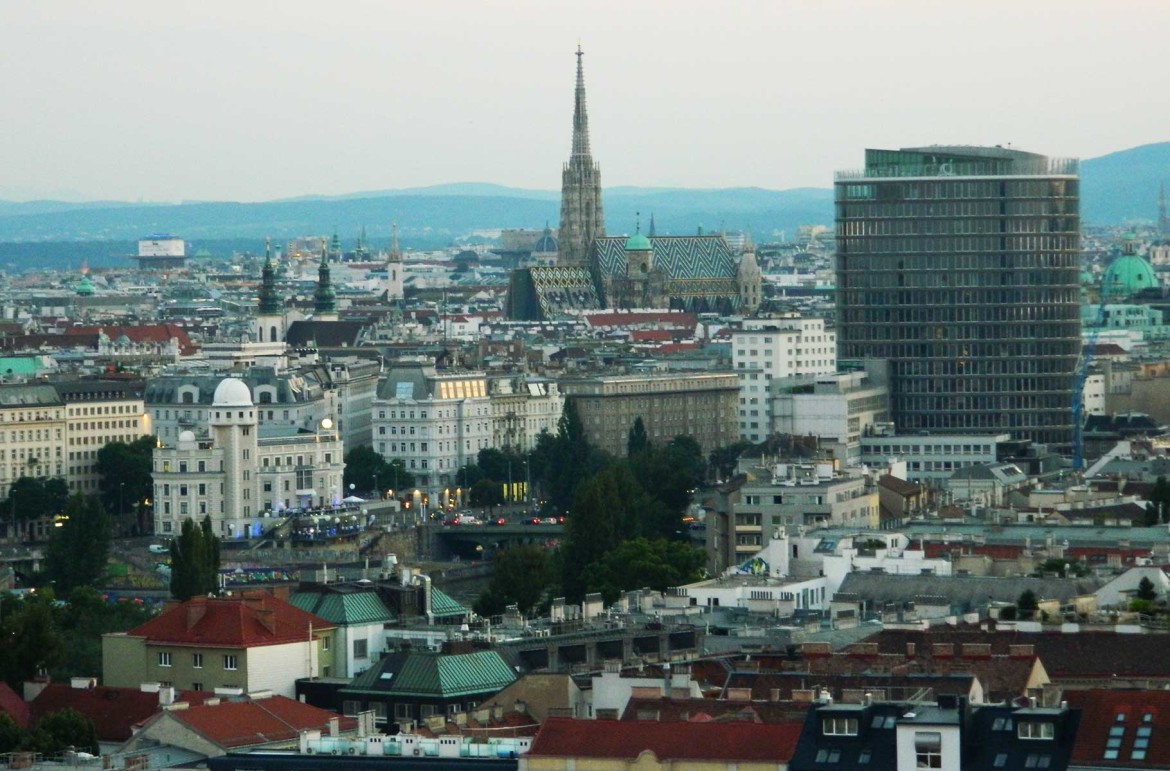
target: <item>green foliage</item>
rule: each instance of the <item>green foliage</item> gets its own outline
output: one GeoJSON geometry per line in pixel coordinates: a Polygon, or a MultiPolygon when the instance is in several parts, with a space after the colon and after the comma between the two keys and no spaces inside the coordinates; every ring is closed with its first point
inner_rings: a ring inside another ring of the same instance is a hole
{"type": "Polygon", "coordinates": [[[105,580],[111,537],[110,522],[105,510],[96,497],[85,498],[78,493],[68,499],[64,512],[66,517],[51,533],[46,556],[46,568],[58,591],[68,593],[77,587],[97,585],[105,580]]]}
{"type": "Polygon", "coordinates": [[[573,504],[579,484],[604,466],[603,455],[587,441],[580,418],[572,401],[567,399],[555,437],[544,434],[540,436],[530,458],[532,478],[539,483],[551,509],[557,512],[568,511],[573,504]]]}
{"type": "Polygon", "coordinates": [[[1135,594],[1135,598],[1143,601],[1152,602],[1157,599],[1157,591],[1153,582],[1147,577],[1142,577],[1137,587],[1135,594]]]}
{"type": "Polygon", "coordinates": [[[48,671],[53,681],[64,681],[75,676],[92,676],[102,671],[101,635],[108,633],[126,631],[144,623],[153,616],[153,610],[148,606],[129,602],[107,603],[93,587],[83,586],[75,589],[68,595],[68,602],[62,606],[53,608],[54,624],[63,642],[63,654],[48,671]]]}
{"type": "Polygon", "coordinates": [[[1153,615],[1157,609],[1152,601],[1138,598],[1129,601],[1127,608],[1130,611],[1145,615],[1153,615]]]}
{"type": "Polygon", "coordinates": [[[728,480],[734,475],[738,459],[745,450],[753,446],[751,442],[741,440],[725,447],[714,449],[709,456],[709,467],[717,480],[728,480]]]}
{"type": "Polygon", "coordinates": [[[1030,589],[1025,589],[1019,596],[1016,603],[1020,618],[1025,619],[1032,618],[1037,610],[1039,609],[1038,600],[1034,592],[1030,589]]]}
{"type": "Polygon", "coordinates": [[[10,486],[8,497],[8,511],[14,513],[18,520],[24,522],[58,514],[62,512],[69,497],[68,488],[64,480],[59,478],[45,479],[28,476],[21,476],[10,486]]]}
{"type": "Polygon", "coordinates": [[[492,579],[489,586],[476,602],[474,609],[481,615],[489,616],[501,614],[508,604],[515,603],[521,613],[528,615],[540,601],[553,579],[549,550],[535,545],[521,545],[504,550],[496,556],[492,579]]]}
{"type": "Polygon", "coordinates": [[[485,478],[479,480],[472,485],[469,491],[469,500],[471,505],[477,507],[487,507],[504,503],[504,497],[501,483],[485,478]]]}
{"type": "Polygon", "coordinates": [[[70,748],[97,755],[99,751],[96,733],[91,722],[80,713],[68,707],[57,712],[48,714],[39,720],[35,730],[29,734],[24,743],[24,749],[47,755],[60,753],[70,748]]]}
{"type": "Polygon", "coordinates": [[[114,442],[107,444],[97,451],[96,467],[100,477],[101,498],[106,510],[119,519],[128,512],[135,514],[135,524],[141,527],[140,517],[144,515],[144,502],[153,496],[152,457],[156,442],[153,436],[143,436],[130,443],[114,442]]]}
{"type": "Polygon", "coordinates": [[[650,447],[650,443],[642,417],[638,415],[633,425],[629,431],[627,443],[627,456],[632,458],[644,452],[650,447]]]}
{"type": "Polygon", "coordinates": [[[23,741],[25,736],[24,732],[8,714],[4,712],[0,712],[0,753],[7,753],[12,752],[18,749],[23,741]]]}
{"type": "Polygon", "coordinates": [[[623,590],[648,587],[661,592],[670,587],[692,582],[701,578],[706,556],[703,551],[678,541],[639,538],[622,543],[599,560],[588,565],[583,572],[583,581],[587,592],[600,592],[606,604],[615,602],[623,590]]]}
{"type": "MultiPolygon", "coordinates": [[[[378,490],[381,495],[396,484],[402,488],[414,487],[415,476],[407,471],[401,459],[394,459],[388,462],[369,445],[356,447],[344,456],[346,466],[342,482],[347,490],[350,484],[354,485],[356,490],[363,492],[378,490]]],[[[399,490],[395,488],[395,496],[400,495],[399,490]]]]}
{"type": "Polygon", "coordinates": [[[1018,619],[1018,611],[1016,607],[1009,605],[1000,609],[998,616],[999,620],[1008,621],[1013,621],[1018,619]]]}
{"type": "Polygon", "coordinates": [[[23,682],[47,670],[58,662],[64,652],[62,638],[55,626],[50,603],[54,600],[52,591],[41,591],[37,596],[28,598],[14,606],[4,602],[5,617],[0,625],[0,671],[8,684],[19,691],[23,682]]]}
{"type": "Polygon", "coordinates": [[[476,464],[483,477],[505,484],[510,479],[514,482],[521,482],[525,480],[525,468],[526,456],[509,448],[504,450],[492,448],[486,448],[478,451],[476,464]]]}
{"type": "Polygon", "coordinates": [[[193,597],[218,592],[218,572],[220,564],[220,539],[212,533],[210,518],[206,517],[202,525],[198,525],[191,519],[184,520],[179,536],[170,545],[171,571],[170,589],[173,596],[180,601],[185,601],[193,597]]]}
{"type": "Polygon", "coordinates": [[[1160,523],[1170,523],[1170,485],[1165,476],[1159,476],[1156,481],[1149,497],[1150,505],[1147,509],[1147,525],[1156,525],[1160,523]]]}
{"type": "Polygon", "coordinates": [[[1039,565],[1035,571],[1035,575],[1040,576],[1047,574],[1055,574],[1061,577],[1081,577],[1087,575],[1088,571],[1088,567],[1085,563],[1078,561],[1072,561],[1070,562],[1060,558],[1050,558],[1039,565]]]}

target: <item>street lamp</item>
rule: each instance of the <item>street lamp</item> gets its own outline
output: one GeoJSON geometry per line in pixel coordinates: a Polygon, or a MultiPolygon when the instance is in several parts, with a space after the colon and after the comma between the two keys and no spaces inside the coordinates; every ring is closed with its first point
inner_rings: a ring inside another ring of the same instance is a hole
{"type": "Polygon", "coordinates": [[[380,501],[382,498],[382,492],[379,487],[378,482],[378,476],[376,472],[372,474],[373,479],[374,489],[377,493],[380,501]]]}

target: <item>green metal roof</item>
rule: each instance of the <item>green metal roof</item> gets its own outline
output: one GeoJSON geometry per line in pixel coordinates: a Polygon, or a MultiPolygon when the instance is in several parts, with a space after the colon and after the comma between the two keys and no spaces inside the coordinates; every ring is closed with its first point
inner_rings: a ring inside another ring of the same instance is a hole
{"type": "Polygon", "coordinates": [[[385,622],[395,619],[374,591],[340,593],[329,592],[323,593],[305,592],[292,595],[291,602],[294,606],[317,615],[339,626],[385,622]]]}
{"type": "Polygon", "coordinates": [[[650,250],[652,247],[650,240],[640,232],[636,232],[635,234],[629,237],[625,244],[626,251],[633,251],[650,250]]]}
{"type": "Polygon", "coordinates": [[[436,617],[462,616],[468,614],[468,609],[450,596],[438,589],[432,587],[431,594],[431,606],[432,614],[436,617]]]}
{"type": "Polygon", "coordinates": [[[440,654],[416,651],[386,655],[379,664],[357,677],[343,692],[357,692],[443,698],[478,694],[500,690],[516,680],[516,673],[497,651],[481,651],[465,654],[440,654]]]}

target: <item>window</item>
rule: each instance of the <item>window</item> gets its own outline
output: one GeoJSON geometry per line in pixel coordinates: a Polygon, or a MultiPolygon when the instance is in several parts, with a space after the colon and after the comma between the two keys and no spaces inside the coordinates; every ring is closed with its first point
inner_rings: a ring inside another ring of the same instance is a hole
{"type": "Polygon", "coordinates": [[[409,719],[413,717],[413,713],[411,708],[411,704],[407,703],[395,703],[394,708],[394,715],[395,719],[409,719]]]}
{"type": "Polygon", "coordinates": [[[238,659],[237,655],[223,655],[223,665],[225,670],[233,671],[238,669],[238,659]]]}
{"type": "Polygon", "coordinates": [[[196,691],[200,691],[204,690],[202,682],[192,682],[192,690],[196,691]]]}
{"type": "Polygon", "coordinates": [[[942,769],[941,732],[926,732],[920,731],[915,733],[914,737],[916,757],[916,768],[925,769],[942,769]]]}
{"type": "Polygon", "coordinates": [[[368,641],[364,639],[355,639],[353,642],[353,658],[366,658],[368,654],[368,641]]]}
{"type": "Polygon", "coordinates": [[[199,669],[203,668],[203,653],[192,653],[192,668],[199,669]]]}
{"type": "Polygon", "coordinates": [[[1019,722],[1017,725],[1017,734],[1019,739],[1044,740],[1054,739],[1055,729],[1054,723],[1048,722],[1019,722]]]}
{"type": "Polygon", "coordinates": [[[342,714],[348,716],[356,716],[361,710],[361,702],[356,700],[343,700],[342,705],[342,714]]]}
{"type": "Polygon", "coordinates": [[[330,637],[322,637],[321,639],[322,651],[330,651],[330,637]]]}
{"type": "Polygon", "coordinates": [[[858,733],[858,719],[850,717],[826,717],[822,723],[823,730],[822,733],[827,736],[833,735],[856,736],[858,733]]]}
{"type": "Polygon", "coordinates": [[[1007,753],[997,753],[994,759],[993,763],[993,767],[998,768],[1002,768],[1006,766],[1008,755],[1007,753]]]}
{"type": "Polygon", "coordinates": [[[840,761],[840,750],[834,749],[822,749],[817,752],[815,763],[835,763],[840,761]]]}
{"type": "Polygon", "coordinates": [[[171,652],[159,652],[157,656],[158,662],[158,666],[163,667],[172,667],[171,652]]]}

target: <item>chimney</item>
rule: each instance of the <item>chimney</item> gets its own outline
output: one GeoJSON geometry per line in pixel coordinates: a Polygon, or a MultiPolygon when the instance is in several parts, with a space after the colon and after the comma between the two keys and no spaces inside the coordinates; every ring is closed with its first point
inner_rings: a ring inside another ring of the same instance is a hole
{"type": "Polygon", "coordinates": [[[172,686],[160,686],[158,693],[158,702],[160,706],[166,706],[172,704],[175,700],[175,688],[172,686]]]}
{"type": "Polygon", "coordinates": [[[906,658],[912,658],[916,656],[916,643],[912,642],[908,642],[906,645],[906,658]]]}
{"type": "Polygon", "coordinates": [[[71,688],[81,690],[90,690],[97,686],[97,679],[89,677],[71,677],[71,688]]]}
{"type": "Polygon", "coordinates": [[[186,626],[187,630],[192,629],[204,616],[207,610],[205,598],[192,598],[186,605],[186,626]]]}
{"type": "Polygon", "coordinates": [[[331,717],[328,722],[328,735],[331,737],[335,737],[339,736],[339,717],[331,717]]]}

